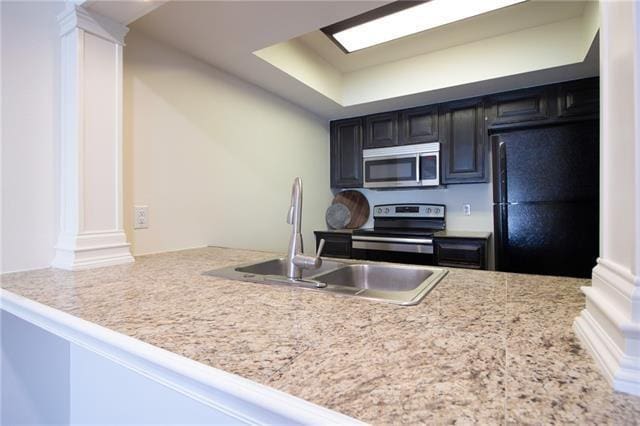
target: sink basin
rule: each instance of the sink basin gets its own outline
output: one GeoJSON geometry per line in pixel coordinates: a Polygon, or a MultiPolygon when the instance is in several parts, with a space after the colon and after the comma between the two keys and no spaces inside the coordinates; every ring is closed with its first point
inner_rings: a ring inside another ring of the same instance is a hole
{"type": "Polygon", "coordinates": [[[291,280],[286,277],[286,266],[284,257],[256,263],[236,266],[205,272],[205,275],[255,283],[287,286],[344,296],[351,296],[376,301],[405,305],[415,305],[423,299],[447,273],[445,269],[427,266],[375,263],[356,261],[339,261],[324,259],[321,267],[314,270],[304,270],[302,280],[291,280]]]}
{"type": "Polygon", "coordinates": [[[377,264],[356,264],[342,267],[338,269],[321,275],[317,273],[313,279],[327,284],[365,289],[384,291],[410,291],[415,289],[435,272],[421,267],[402,266],[396,266],[377,264]]]}
{"type": "MultiPolygon", "coordinates": [[[[286,258],[279,258],[259,263],[234,268],[236,271],[251,274],[275,276],[286,276],[286,258]]],[[[319,274],[342,267],[344,263],[323,259],[323,263],[320,268],[313,270],[303,270],[302,274],[303,278],[319,274]]]]}

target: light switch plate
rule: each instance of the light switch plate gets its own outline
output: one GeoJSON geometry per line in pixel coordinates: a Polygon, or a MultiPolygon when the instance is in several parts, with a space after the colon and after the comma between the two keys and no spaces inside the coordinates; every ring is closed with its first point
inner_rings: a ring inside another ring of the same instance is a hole
{"type": "Polygon", "coordinates": [[[149,227],[148,206],[144,205],[135,205],[134,208],[134,229],[145,229],[149,227]]]}
{"type": "Polygon", "coordinates": [[[471,214],[471,208],[470,204],[464,204],[463,207],[463,211],[465,216],[470,216],[471,214]]]}

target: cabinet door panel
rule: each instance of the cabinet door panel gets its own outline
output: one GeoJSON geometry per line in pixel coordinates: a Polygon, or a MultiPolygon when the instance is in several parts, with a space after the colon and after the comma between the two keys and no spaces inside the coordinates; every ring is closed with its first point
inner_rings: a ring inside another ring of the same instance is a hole
{"type": "Polygon", "coordinates": [[[387,147],[397,145],[398,140],[397,129],[397,113],[393,112],[391,113],[384,113],[366,117],[365,122],[366,131],[365,140],[365,148],[376,148],[387,147]]]}
{"type": "Polygon", "coordinates": [[[489,115],[489,125],[501,125],[549,119],[550,115],[548,104],[548,94],[546,88],[539,88],[537,89],[523,90],[515,92],[511,92],[493,96],[489,100],[491,112],[489,115]]]}
{"type": "Polygon", "coordinates": [[[435,106],[420,107],[402,111],[400,117],[400,131],[399,144],[415,144],[433,142],[438,141],[438,108],[435,106]]]}
{"type": "Polygon", "coordinates": [[[560,84],[558,88],[558,114],[560,118],[569,117],[597,115],[599,110],[599,86],[597,81],[589,80],[580,80],[582,81],[571,82],[560,84]]]}
{"type": "Polygon", "coordinates": [[[361,187],[363,183],[362,178],[362,120],[359,118],[331,122],[331,148],[330,152],[331,180],[331,186],[335,188],[361,187]]]}
{"type": "Polygon", "coordinates": [[[442,143],[443,156],[442,161],[442,183],[464,183],[487,182],[488,178],[487,165],[488,167],[484,119],[482,101],[478,100],[449,104],[441,108],[441,119],[443,123],[442,127],[444,132],[442,143]]]}

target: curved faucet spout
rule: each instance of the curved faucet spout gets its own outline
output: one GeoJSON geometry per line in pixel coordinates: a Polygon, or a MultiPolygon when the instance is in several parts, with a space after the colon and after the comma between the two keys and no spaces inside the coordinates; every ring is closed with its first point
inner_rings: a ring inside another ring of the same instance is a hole
{"type": "Polygon", "coordinates": [[[292,186],[291,197],[291,203],[288,214],[287,223],[288,223],[294,226],[295,232],[301,232],[302,196],[302,181],[300,177],[296,177],[292,186]]]}
{"type": "MultiPolygon", "coordinates": [[[[287,258],[287,276],[291,279],[301,279],[303,269],[319,268],[322,263],[320,256],[320,249],[315,257],[311,257],[302,255],[303,249],[303,242],[301,232],[302,208],[302,181],[300,177],[296,177],[293,182],[291,196],[291,203],[287,217],[287,223],[292,224],[292,231],[289,243],[287,258]]],[[[321,248],[325,245],[321,243],[321,248]]]]}

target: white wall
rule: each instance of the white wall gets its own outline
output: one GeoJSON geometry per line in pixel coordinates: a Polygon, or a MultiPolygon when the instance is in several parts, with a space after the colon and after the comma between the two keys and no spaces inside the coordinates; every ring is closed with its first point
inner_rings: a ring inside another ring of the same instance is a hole
{"type": "Polygon", "coordinates": [[[290,199],[290,186],[295,176],[302,176],[304,184],[303,230],[308,249],[313,250],[313,229],[324,229],[324,212],[330,201],[328,122],[284,100],[132,30],[127,37],[124,55],[125,64],[124,111],[125,228],[136,255],[208,245],[282,251],[286,249],[290,227],[285,221],[290,199]],[[133,205],[149,205],[150,228],[141,230],[132,230],[133,205]]]}
{"type": "Polygon", "coordinates": [[[58,228],[56,179],[58,131],[58,63],[59,41],[56,17],[64,8],[61,2],[4,2],[0,3],[1,18],[2,130],[2,169],[1,272],[42,268],[49,266],[54,254],[54,246],[58,228]]]}

